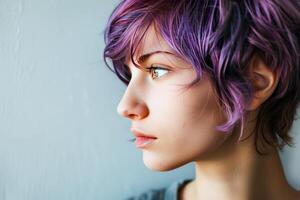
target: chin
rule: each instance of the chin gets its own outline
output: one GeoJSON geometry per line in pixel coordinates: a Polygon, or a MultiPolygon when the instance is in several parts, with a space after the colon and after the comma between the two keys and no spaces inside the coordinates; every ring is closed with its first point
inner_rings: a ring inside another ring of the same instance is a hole
{"type": "Polygon", "coordinates": [[[191,161],[189,161],[169,160],[161,158],[156,157],[152,157],[149,155],[147,155],[143,154],[143,161],[145,166],[149,169],[155,171],[165,172],[168,171],[173,170],[182,166],[189,163],[191,161]]]}

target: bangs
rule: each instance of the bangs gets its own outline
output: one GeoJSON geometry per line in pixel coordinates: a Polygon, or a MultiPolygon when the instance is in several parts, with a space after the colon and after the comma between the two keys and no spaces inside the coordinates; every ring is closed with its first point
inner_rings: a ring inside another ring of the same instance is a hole
{"type": "MultiPolygon", "coordinates": [[[[134,56],[137,52],[141,44],[145,34],[150,26],[152,21],[151,17],[145,14],[145,15],[134,13],[129,12],[124,15],[111,19],[107,28],[105,32],[106,37],[105,38],[106,46],[104,50],[104,61],[111,71],[115,73],[118,77],[124,84],[128,85],[131,78],[131,74],[127,64],[130,60],[136,67],[140,67],[134,60],[134,56]],[[111,59],[112,64],[112,68],[107,62],[107,58],[111,59]]],[[[119,12],[116,9],[115,12],[119,12]]]]}
{"type": "Polygon", "coordinates": [[[140,48],[143,44],[143,40],[147,31],[152,24],[156,31],[166,42],[173,51],[181,58],[192,64],[198,77],[196,79],[186,86],[189,87],[196,83],[202,75],[202,66],[207,66],[207,63],[202,63],[205,56],[199,54],[199,50],[197,45],[190,45],[193,44],[199,44],[196,34],[193,30],[193,24],[194,18],[190,19],[189,13],[185,9],[184,4],[171,1],[158,1],[153,2],[145,1],[123,1],[113,12],[109,20],[105,33],[105,41],[106,45],[104,51],[104,60],[109,69],[115,73],[121,81],[127,85],[131,79],[131,75],[129,70],[125,63],[131,61],[136,67],[140,66],[136,63],[133,57],[137,55],[140,48]],[[107,62],[108,57],[112,63],[112,68],[107,62]]]}

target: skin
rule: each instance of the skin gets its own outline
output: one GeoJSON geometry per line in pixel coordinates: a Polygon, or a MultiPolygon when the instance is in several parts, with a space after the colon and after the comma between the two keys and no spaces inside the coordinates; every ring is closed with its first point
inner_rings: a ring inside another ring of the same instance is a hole
{"type": "MultiPolygon", "coordinates": [[[[143,153],[143,162],[149,169],[157,171],[169,171],[194,161],[196,176],[194,180],[181,188],[179,195],[179,200],[210,199],[234,200],[263,199],[270,199],[274,200],[285,199],[300,199],[300,193],[291,187],[286,180],[284,174],[278,154],[277,149],[267,149],[271,153],[267,156],[260,156],[255,150],[253,136],[242,142],[237,142],[239,131],[239,125],[230,133],[225,134],[216,130],[215,127],[224,123],[226,118],[222,110],[217,104],[217,100],[211,80],[204,74],[203,78],[195,85],[187,90],[182,87],[195,79],[196,74],[189,62],[177,56],[155,29],[153,24],[148,30],[134,58],[142,68],[135,67],[129,58],[126,64],[131,69],[132,78],[117,108],[118,113],[132,122],[132,127],[141,132],[158,137],[155,141],[142,149],[143,153]],[[143,69],[149,67],[154,64],[164,68],[167,70],[157,70],[157,77],[143,69]],[[170,53],[155,53],[147,58],[139,59],[140,55],[144,55],[156,51],[164,51],[170,53]]],[[[245,129],[244,137],[247,137],[255,125],[255,117],[260,106],[274,91],[278,82],[276,74],[268,69],[258,57],[254,57],[250,63],[249,72],[253,80],[253,86],[255,90],[255,96],[247,108],[249,112],[245,129]]]]}

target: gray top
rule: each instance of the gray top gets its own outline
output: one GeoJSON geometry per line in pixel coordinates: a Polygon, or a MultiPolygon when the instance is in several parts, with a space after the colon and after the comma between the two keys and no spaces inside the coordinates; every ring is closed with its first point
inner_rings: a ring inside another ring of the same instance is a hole
{"type": "Polygon", "coordinates": [[[181,187],[191,181],[193,180],[189,179],[182,179],[182,180],[172,183],[169,187],[158,189],[151,189],[137,196],[132,197],[125,199],[128,200],[178,200],[178,192],[181,187]]]}

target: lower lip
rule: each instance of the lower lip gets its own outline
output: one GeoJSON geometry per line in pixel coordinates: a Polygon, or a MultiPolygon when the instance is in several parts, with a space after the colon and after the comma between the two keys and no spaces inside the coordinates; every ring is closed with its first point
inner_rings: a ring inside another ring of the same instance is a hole
{"type": "Polygon", "coordinates": [[[154,142],[155,139],[156,141],[156,138],[142,137],[136,137],[135,144],[137,148],[142,148],[147,146],[154,142]]]}

